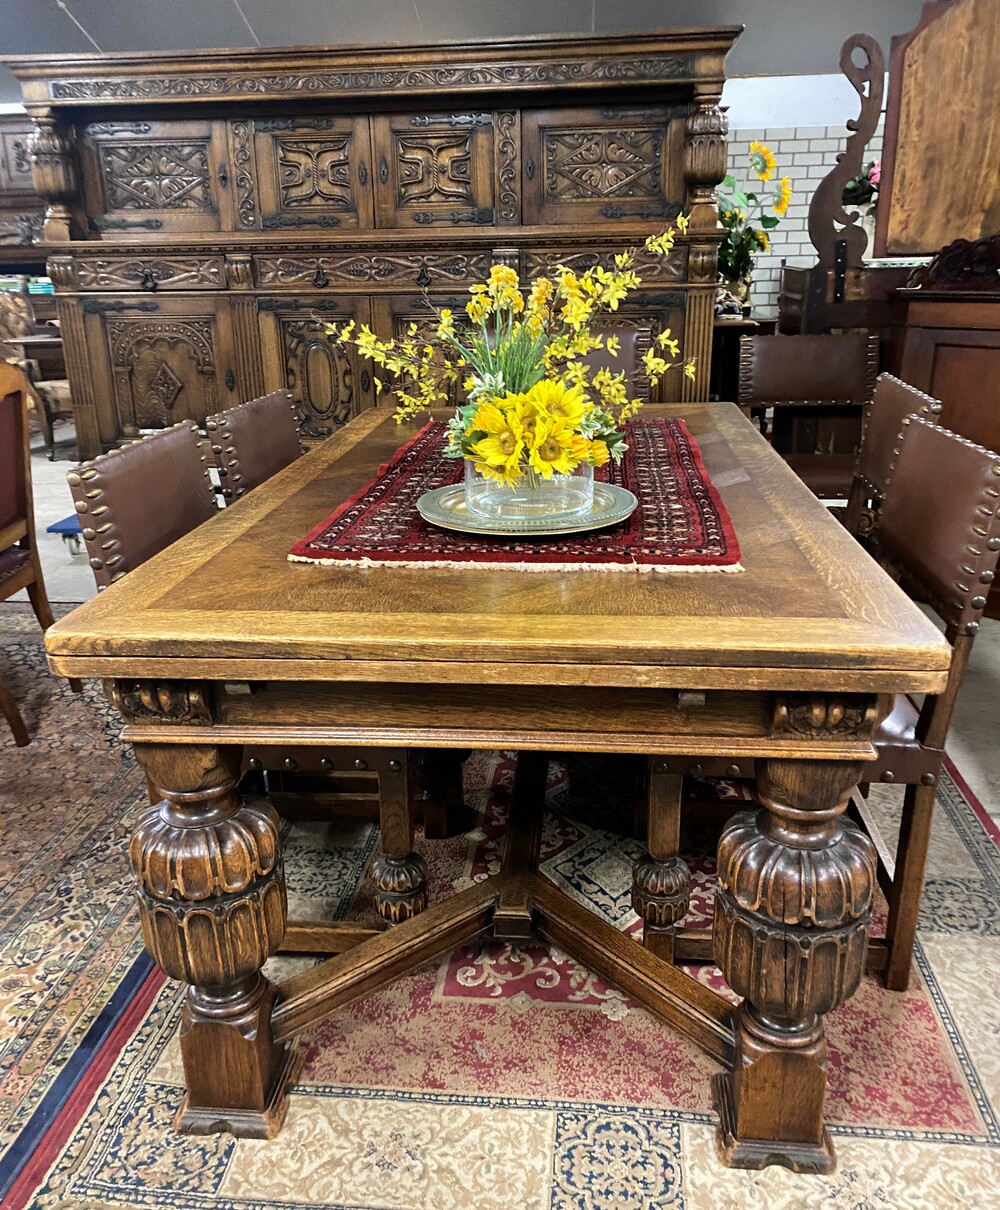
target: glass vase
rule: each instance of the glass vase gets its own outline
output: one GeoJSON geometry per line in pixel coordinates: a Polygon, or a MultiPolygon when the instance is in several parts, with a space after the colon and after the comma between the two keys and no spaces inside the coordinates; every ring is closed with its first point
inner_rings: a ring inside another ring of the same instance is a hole
{"type": "Polygon", "coordinates": [[[581,463],[571,474],[555,474],[546,479],[529,467],[515,487],[507,486],[485,477],[476,469],[473,461],[465,460],[465,503],[468,511],[477,516],[491,518],[516,525],[518,521],[540,522],[549,519],[556,520],[586,513],[592,510],[594,485],[593,468],[589,463],[581,463]]]}

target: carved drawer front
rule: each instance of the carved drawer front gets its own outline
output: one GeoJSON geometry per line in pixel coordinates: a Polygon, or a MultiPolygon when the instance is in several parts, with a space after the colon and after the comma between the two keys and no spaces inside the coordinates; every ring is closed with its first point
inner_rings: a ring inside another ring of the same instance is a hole
{"type": "Polygon", "coordinates": [[[233,405],[242,397],[234,373],[233,346],[227,300],[175,298],[162,300],[86,299],[83,304],[88,347],[92,352],[92,367],[97,389],[108,389],[100,380],[98,349],[107,357],[105,371],[114,400],[120,432],[131,437],[141,430],[162,428],[188,418],[200,423],[211,413],[233,405]]]}
{"type": "Polygon", "coordinates": [[[374,179],[377,223],[381,227],[459,228],[492,225],[495,221],[494,114],[487,112],[469,112],[378,115],[373,116],[374,179]]]}
{"type": "Polygon", "coordinates": [[[370,134],[367,117],[317,117],[260,118],[251,122],[234,122],[231,128],[239,225],[269,231],[371,228],[373,224],[373,193],[370,134]]]}
{"type": "Polygon", "coordinates": [[[5,123],[0,131],[0,194],[34,194],[32,177],[30,157],[27,144],[32,128],[31,122],[5,123]]]}
{"type": "Polygon", "coordinates": [[[418,251],[388,248],[384,251],[337,252],[326,255],[304,254],[261,254],[254,258],[256,284],[261,288],[322,289],[349,286],[374,290],[395,291],[400,289],[460,286],[484,280],[489,274],[492,259],[489,250],[468,250],[418,251]]]}
{"type": "Polygon", "coordinates": [[[596,222],[643,219],[666,220],[678,214],[685,194],[682,173],[683,107],[668,106],[590,109],[547,109],[522,113],[522,162],[524,223],[529,224],[596,222]]]}
{"type": "Polygon", "coordinates": [[[224,123],[201,121],[109,121],[92,123],[82,128],[81,152],[86,210],[91,227],[107,239],[155,237],[156,233],[213,231],[230,227],[228,192],[231,186],[224,123]]]}
{"type": "Polygon", "coordinates": [[[80,257],[75,262],[75,284],[80,291],[141,291],[153,293],[159,290],[197,290],[224,289],[226,285],[223,256],[190,255],[172,257],[80,257]]]}
{"type": "Polygon", "coordinates": [[[321,439],[375,403],[371,362],[360,357],[355,347],[339,345],[325,330],[328,323],[340,325],[353,318],[358,325],[370,323],[370,306],[367,296],[335,296],[258,298],[258,308],[266,380],[272,390],[284,385],[292,391],[303,437],[321,439]]]}

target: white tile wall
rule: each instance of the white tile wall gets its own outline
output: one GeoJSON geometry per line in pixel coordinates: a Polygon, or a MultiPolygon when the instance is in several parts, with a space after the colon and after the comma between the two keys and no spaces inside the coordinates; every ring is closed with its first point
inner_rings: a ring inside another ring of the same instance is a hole
{"type": "MultiPolygon", "coordinates": [[[[770,232],[771,248],[768,253],[757,255],[751,297],[754,314],[776,316],[781,262],[808,266],[815,263],[815,251],[808,237],[808,209],[814,190],[835,164],[837,155],[844,148],[848,134],[844,125],[733,130],[728,136],[731,169],[741,185],[748,180],[747,143],[757,138],[770,146],[776,157],[778,175],[791,177],[793,194],[789,210],[778,226],[770,232]]],[[[881,122],[863,157],[864,163],[881,158],[882,128],[881,122]]]]}

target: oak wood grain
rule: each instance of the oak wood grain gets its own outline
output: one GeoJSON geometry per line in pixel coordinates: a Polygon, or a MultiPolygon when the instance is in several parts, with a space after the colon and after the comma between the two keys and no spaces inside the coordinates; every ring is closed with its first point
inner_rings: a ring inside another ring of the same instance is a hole
{"type": "Polygon", "coordinates": [[[295,464],[53,627],[46,636],[51,668],[62,675],[104,675],[139,661],[172,677],[201,677],[209,660],[214,679],[247,680],[348,679],[382,681],[411,679],[413,666],[432,662],[437,682],[481,684],[485,662],[496,684],[520,684],[524,665],[537,683],[551,667],[558,683],[588,683],[591,669],[614,668],[613,682],[639,686],[656,682],[663,669],[675,669],[687,689],[734,682],[744,689],[787,688],[823,689],[935,690],[943,688],[949,649],[934,627],[835,522],[734,406],[689,404],[650,408],[650,414],[684,417],[735,524],[746,571],[734,574],[517,573],[496,569],[342,569],[287,563],[286,554],[294,542],[369,479],[413,431],[379,409],[366,413],[295,464]]]}

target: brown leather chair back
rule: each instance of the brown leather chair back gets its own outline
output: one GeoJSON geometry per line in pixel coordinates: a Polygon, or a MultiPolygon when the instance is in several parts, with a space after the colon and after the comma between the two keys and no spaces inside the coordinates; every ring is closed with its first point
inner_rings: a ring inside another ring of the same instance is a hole
{"type": "Polygon", "coordinates": [[[85,463],[67,475],[99,591],[108,586],[219,512],[209,475],[209,450],[192,421],[186,421],[85,463]]]}
{"type": "Polygon", "coordinates": [[[935,418],[941,411],[941,402],[888,373],[878,375],[872,400],[865,412],[856,472],[870,492],[879,498],[883,496],[894,458],[898,451],[899,439],[909,415],[918,414],[936,424],[935,418]]]}
{"type": "Polygon", "coordinates": [[[221,477],[224,495],[227,499],[238,498],[262,483],[299,457],[302,451],[291,391],[280,390],[207,418],[205,422],[221,477]]]}
{"type": "Polygon", "coordinates": [[[742,336],[740,346],[739,402],[741,406],[779,406],[785,404],[798,406],[864,404],[872,398],[877,370],[879,341],[859,332],[840,335],[770,336],[742,336]]]}
{"type": "Polygon", "coordinates": [[[1000,455],[915,415],[904,428],[888,480],[877,531],[880,556],[918,584],[947,625],[963,635],[976,633],[1000,556],[1000,518],[996,515],[1000,496],[1000,455]]]}

